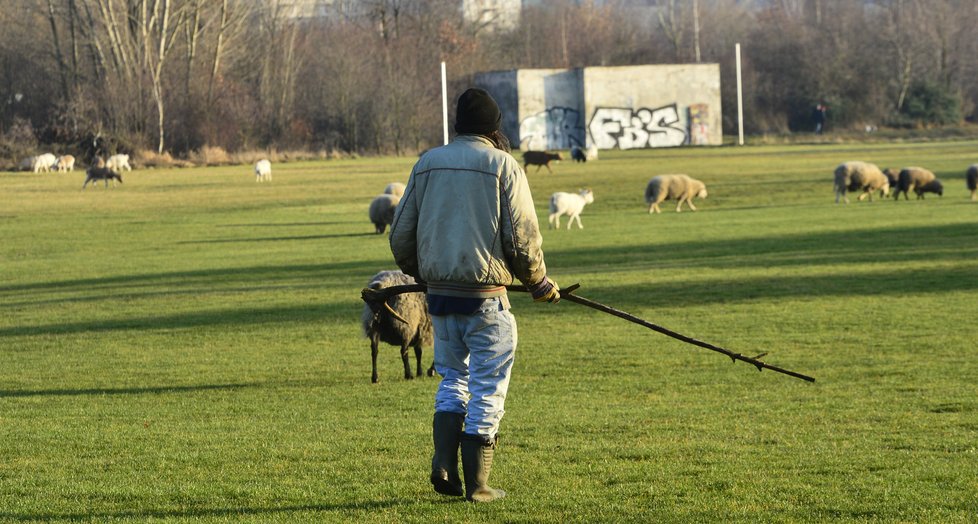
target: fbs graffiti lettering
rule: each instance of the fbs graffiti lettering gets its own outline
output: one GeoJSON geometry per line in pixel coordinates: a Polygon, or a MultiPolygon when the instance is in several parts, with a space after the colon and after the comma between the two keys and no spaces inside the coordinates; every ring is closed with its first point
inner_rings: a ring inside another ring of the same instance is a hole
{"type": "Polygon", "coordinates": [[[672,104],[655,109],[642,108],[635,110],[628,108],[597,108],[589,123],[588,130],[595,145],[600,149],[623,149],[669,147],[684,145],[687,139],[676,104],[672,104]]]}

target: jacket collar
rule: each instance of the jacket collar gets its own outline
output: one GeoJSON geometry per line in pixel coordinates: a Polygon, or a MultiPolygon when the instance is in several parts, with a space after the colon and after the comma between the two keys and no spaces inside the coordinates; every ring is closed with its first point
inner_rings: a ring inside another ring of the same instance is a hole
{"type": "Polygon", "coordinates": [[[471,142],[476,142],[484,144],[489,146],[494,147],[494,143],[490,139],[486,137],[481,135],[467,134],[461,134],[456,136],[454,141],[471,142]]]}

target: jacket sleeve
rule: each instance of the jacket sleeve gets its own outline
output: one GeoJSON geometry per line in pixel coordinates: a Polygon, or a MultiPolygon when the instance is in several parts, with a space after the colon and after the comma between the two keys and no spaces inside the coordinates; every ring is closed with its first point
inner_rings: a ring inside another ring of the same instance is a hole
{"type": "Polygon", "coordinates": [[[500,226],[503,251],[514,275],[527,286],[535,285],[544,279],[547,274],[542,247],[542,238],[532,197],[525,173],[515,161],[508,166],[510,171],[501,175],[500,182],[501,222],[500,226]]]}
{"type": "Polygon", "coordinates": [[[416,195],[416,183],[415,169],[411,174],[403,196],[397,206],[390,230],[389,241],[392,254],[397,265],[404,273],[419,279],[417,235],[418,221],[419,216],[416,195]]]}

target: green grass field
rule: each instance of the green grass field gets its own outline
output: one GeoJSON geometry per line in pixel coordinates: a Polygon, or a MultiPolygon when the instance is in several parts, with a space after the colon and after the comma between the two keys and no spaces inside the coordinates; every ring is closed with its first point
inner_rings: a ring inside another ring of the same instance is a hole
{"type": "Polygon", "coordinates": [[[978,159],[978,142],[786,146],[605,152],[599,162],[557,164],[554,174],[528,173],[543,224],[550,192],[592,187],[597,199],[582,214],[585,230],[543,230],[550,275],[563,285],[581,282],[579,294],[715,344],[818,378],[812,384],[730,360],[574,304],[537,305],[524,296],[511,297],[520,328],[520,345],[492,481],[511,496],[494,504],[474,505],[436,495],[428,485],[433,378],[404,381],[396,348],[382,350],[379,384],[370,384],[369,343],[360,335],[360,290],[377,270],[394,268],[385,236],[375,235],[366,215],[368,203],[389,181],[405,181],[414,159],[394,158],[277,164],[272,183],[256,184],[250,166],[131,172],[120,187],[80,189],[85,174],[0,173],[0,521],[585,522],[974,522],[978,517],[978,365],[974,319],[978,308],[978,203],[969,202],[963,170],[978,159]],[[923,165],[946,182],[944,198],[833,204],[832,169],[853,158],[890,166],[923,165]],[[706,182],[711,197],[696,203],[700,212],[646,214],[642,191],[651,175],[681,171],[706,182]]]}

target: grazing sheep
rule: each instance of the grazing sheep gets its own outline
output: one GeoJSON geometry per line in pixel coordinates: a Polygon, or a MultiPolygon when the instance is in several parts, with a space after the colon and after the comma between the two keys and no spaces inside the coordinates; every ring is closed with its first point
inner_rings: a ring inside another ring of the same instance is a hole
{"type": "Polygon", "coordinates": [[[117,180],[121,185],[122,179],[121,175],[110,169],[105,167],[91,167],[86,172],[87,176],[82,188],[83,190],[89,182],[96,182],[103,179],[105,183],[105,187],[109,187],[109,182],[112,180],[113,188],[117,180]]]}
{"type": "Polygon", "coordinates": [[[901,169],[899,173],[897,185],[897,191],[894,193],[894,197],[897,201],[902,191],[906,201],[909,200],[908,192],[912,190],[918,195],[918,198],[922,198],[922,194],[918,189],[923,187],[936,179],[935,175],[930,171],[926,169],[918,167],[909,167],[901,169]]]}
{"type": "Polygon", "coordinates": [[[256,162],[254,170],[256,175],[256,182],[261,182],[267,180],[271,181],[272,177],[270,160],[266,159],[261,159],[256,162]]]}
{"type": "Polygon", "coordinates": [[[978,198],[975,193],[978,192],[978,164],[974,164],[969,166],[966,172],[966,179],[967,187],[970,191],[970,197],[973,202],[978,198]]]}
{"type": "Polygon", "coordinates": [[[376,233],[381,234],[385,232],[386,226],[391,224],[400,198],[401,197],[389,194],[381,194],[374,198],[369,207],[368,213],[370,220],[375,226],[376,233]]]}
{"type": "Polygon", "coordinates": [[[878,190],[881,198],[888,195],[891,187],[891,176],[888,170],[886,175],[874,164],[858,161],[849,161],[841,164],[834,171],[835,202],[839,203],[841,197],[847,205],[849,201],[846,191],[862,191],[858,198],[859,202],[866,198],[872,201],[872,193],[878,190]]]}
{"type": "Polygon", "coordinates": [[[129,162],[129,154],[117,154],[109,157],[105,165],[106,168],[119,172],[123,170],[131,171],[132,169],[129,162]]]}
{"type": "MultiPolygon", "coordinates": [[[[404,368],[404,379],[413,379],[409,361],[408,348],[413,346],[417,362],[417,377],[423,377],[421,359],[423,345],[433,345],[433,330],[424,293],[406,293],[393,296],[387,301],[393,310],[405,319],[407,323],[402,322],[383,309],[376,314],[365,304],[362,315],[363,334],[371,341],[372,369],[371,381],[376,384],[379,380],[377,366],[378,345],[382,341],[391,345],[399,346],[404,368]]],[[[377,272],[367,286],[372,289],[380,289],[392,286],[415,284],[414,278],[395,270],[377,272]]],[[[427,371],[428,376],[434,376],[434,364],[427,371]]]]}
{"type": "Polygon", "coordinates": [[[392,182],[386,186],[384,190],[384,194],[394,195],[399,198],[402,197],[406,186],[402,183],[398,182],[392,182]]]}
{"type": "Polygon", "coordinates": [[[545,166],[551,174],[553,173],[550,167],[550,161],[558,162],[563,159],[562,155],[559,153],[551,153],[543,151],[528,151],[523,154],[524,168],[525,169],[530,165],[537,165],[537,171],[538,173],[541,167],[545,166]]]}
{"type": "Polygon", "coordinates": [[[49,152],[33,157],[33,162],[32,169],[34,173],[45,172],[49,172],[57,165],[57,157],[49,152]]]}
{"type": "Polygon", "coordinates": [[[707,198],[708,194],[705,185],[700,181],[683,174],[669,174],[654,176],[649,182],[646,188],[645,195],[649,213],[661,213],[659,203],[672,199],[678,200],[676,211],[681,212],[682,203],[686,202],[692,211],[697,211],[691,200],[695,197],[707,198]]]}
{"type": "Polygon", "coordinates": [[[917,199],[924,199],[924,193],[928,193],[928,192],[937,194],[942,197],[943,195],[943,186],[941,181],[935,178],[935,179],[914,189],[915,194],[917,195],[917,199]]]}
{"type": "Polygon", "coordinates": [[[598,158],[598,149],[596,145],[592,143],[587,149],[585,155],[586,159],[590,161],[597,160],[598,158]]]}
{"type": "Polygon", "coordinates": [[[567,227],[569,230],[576,219],[580,229],[583,228],[580,217],[581,212],[586,204],[593,203],[594,199],[592,189],[583,189],[577,194],[562,192],[553,193],[550,200],[549,211],[550,209],[549,221],[550,227],[559,229],[559,225],[560,216],[565,214],[569,216],[567,227]]]}
{"type": "Polygon", "coordinates": [[[573,146],[570,151],[571,158],[576,162],[587,162],[587,156],[585,152],[581,147],[577,146],[573,146]]]}
{"type": "Polygon", "coordinates": [[[72,172],[74,167],[75,160],[74,156],[70,155],[65,155],[58,157],[56,164],[57,172],[72,172]]]}

